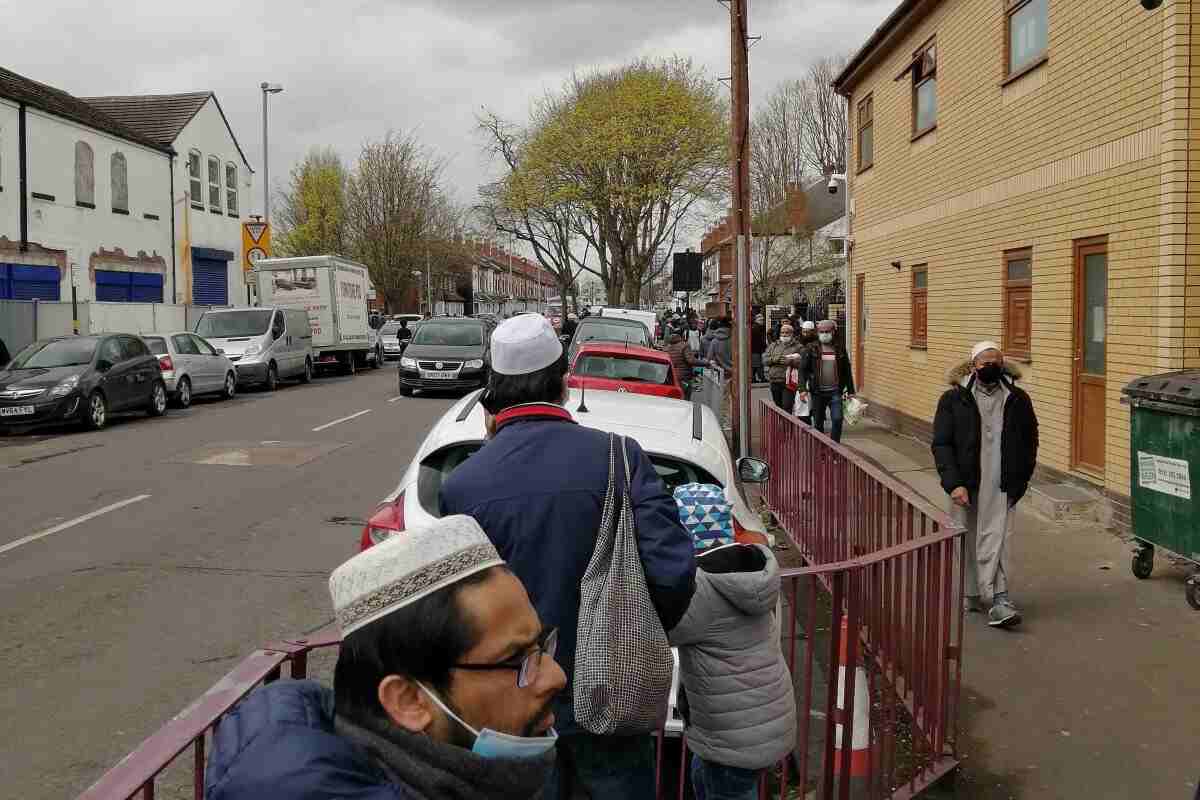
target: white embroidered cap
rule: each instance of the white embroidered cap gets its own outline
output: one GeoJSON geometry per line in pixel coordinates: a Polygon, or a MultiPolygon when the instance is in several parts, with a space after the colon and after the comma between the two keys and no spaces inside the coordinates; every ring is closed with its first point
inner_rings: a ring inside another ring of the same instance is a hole
{"type": "Polygon", "coordinates": [[[815,330],[816,326],[814,322],[810,320],[804,320],[801,325],[802,330],[815,330]]]}
{"type": "Polygon", "coordinates": [[[1001,347],[993,341],[983,341],[978,343],[972,348],[971,355],[971,360],[974,361],[980,355],[988,350],[995,350],[1002,353],[1001,347]]]}
{"type": "Polygon", "coordinates": [[[530,374],[548,367],[562,356],[562,345],[549,321],[539,314],[524,314],[502,322],[493,332],[491,343],[492,369],[499,374],[510,375],[530,374]]]}
{"type": "Polygon", "coordinates": [[[332,573],[329,583],[334,610],[344,636],[470,575],[504,563],[493,545],[477,522],[472,517],[457,515],[440,519],[426,527],[405,531],[351,558],[332,573]]]}

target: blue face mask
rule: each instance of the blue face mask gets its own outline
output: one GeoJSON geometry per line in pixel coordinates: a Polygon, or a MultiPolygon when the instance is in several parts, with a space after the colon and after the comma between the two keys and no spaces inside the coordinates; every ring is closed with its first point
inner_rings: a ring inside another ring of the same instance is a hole
{"type": "Polygon", "coordinates": [[[528,759],[537,758],[544,755],[556,746],[558,734],[552,727],[545,735],[536,737],[524,737],[503,733],[487,728],[478,731],[469,725],[447,707],[437,695],[418,681],[418,686],[451,718],[476,737],[472,749],[473,753],[483,758],[528,759]]]}

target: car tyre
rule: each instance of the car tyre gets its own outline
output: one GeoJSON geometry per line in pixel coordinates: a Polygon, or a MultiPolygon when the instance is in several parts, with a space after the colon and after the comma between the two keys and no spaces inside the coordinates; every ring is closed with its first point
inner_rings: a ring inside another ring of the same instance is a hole
{"type": "Polygon", "coordinates": [[[106,426],[108,419],[107,401],[104,395],[99,391],[95,391],[88,398],[83,417],[84,426],[89,430],[97,431],[102,429],[106,426]]]}
{"type": "Polygon", "coordinates": [[[151,392],[149,404],[147,408],[147,413],[152,417],[160,417],[166,414],[168,403],[167,394],[165,386],[160,380],[154,384],[151,392]]]}
{"type": "Polygon", "coordinates": [[[236,374],[231,370],[226,376],[222,392],[222,397],[227,400],[232,399],[236,393],[236,374]]]}
{"type": "Polygon", "coordinates": [[[190,407],[192,399],[192,393],[189,379],[185,377],[179,381],[178,386],[174,400],[177,406],[182,409],[190,407]]]}
{"type": "Polygon", "coordinates": [[[263,389],[268,392],[274,392],[278,386],[278,373],[276,364],[273,362],[268,365],[267,375],[263,385],[263,389]]]}
{"type": "Polygon", "coordinates": [[[311,359],[306,357],[304,369],[300,381],[303,384],[308,384],[312,382],[313,378],[313,367],[311,359]]]}

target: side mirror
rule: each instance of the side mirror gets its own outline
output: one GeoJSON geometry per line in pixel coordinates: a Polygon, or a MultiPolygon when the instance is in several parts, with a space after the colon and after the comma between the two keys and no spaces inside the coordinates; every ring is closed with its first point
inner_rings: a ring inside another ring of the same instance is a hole
{"type": "Polygon", "coordinates": [[[767,463],[758,459],[747,457],[737,460],[737,468],[740,480],[747,483],[764,483],[768,481],[770,476],[770,468],[767,463]]]}
{"type": "Polygon", "coordinates": [[[220,355],[225,355],[225,350],[217,347],[216,352],[220,355]]]}
{"type": "Polygon", "coordinates": [[[112,363],[104,359],[100,359],[97,363],[96,367],[99,372],[104,373],[108,371],[113,367],[112,363]]]}

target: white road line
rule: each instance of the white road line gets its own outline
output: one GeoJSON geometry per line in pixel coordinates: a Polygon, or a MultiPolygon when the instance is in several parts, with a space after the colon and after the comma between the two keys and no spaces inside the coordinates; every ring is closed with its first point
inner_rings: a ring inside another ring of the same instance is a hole
{"type": "Polygon", "coordinates": [[[319,432],[336,425],[356,418],[372,412],[372,409],[367,409],[348,416],[330,422],[312,429],[312,432],[319,432]]]}
{"type": "Polygon", "coordinates": [[[387,401],[390,404],[397,402],[403,399],[405,399],[403,395],[399,396],[397,396],[392,398],[387,401]]]}
{"type": "Polygon", "coordinates": [[[143,494],[121,501],[112,504],[45,530],[0,546],[0,555],[16,548],[60,532],[121,508],[143,501],[151,497],[151,495],[143,494]]]}

